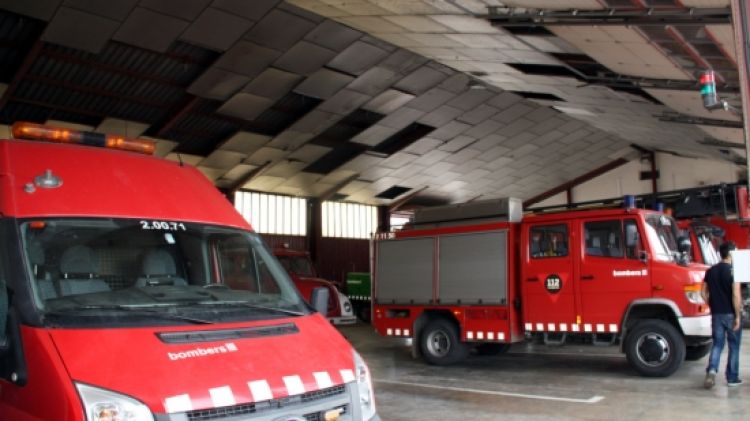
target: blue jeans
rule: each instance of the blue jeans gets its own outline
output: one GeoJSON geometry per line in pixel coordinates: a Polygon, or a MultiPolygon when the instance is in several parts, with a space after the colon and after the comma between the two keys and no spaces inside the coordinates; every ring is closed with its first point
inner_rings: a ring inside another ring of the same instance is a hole
{"type": "Polygon", "coordinates": [[[727,381],[734,381],[738,379],[739,367],[739,351],[741,339],[742,328],[736,331],[732,330],[735,318],[734,314],[712,314],[712,335],[713,343],[708,363],[707,372],[712,372],[717,373],[718,371],[721,354],[723,350],[725,341],[728,343],[728,356],[725,373],[727,381]]]}

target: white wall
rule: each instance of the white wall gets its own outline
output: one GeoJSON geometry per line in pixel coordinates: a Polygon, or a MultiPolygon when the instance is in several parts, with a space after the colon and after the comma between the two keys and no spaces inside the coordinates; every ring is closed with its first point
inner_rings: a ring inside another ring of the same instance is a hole
{"type": "MultiPolygon", "coordinates": [[[[657,181],[657,190],[660,192],[722,183],[733,183],[738,181],[740,175],[744,174],[744,170],[738,166],[727,162],[711,160],[679,157],[670,154],[656,153],[656,167],[660,175],[657,181]]],[[[573,188],[572,193],[572,201],[578,202],[621,197],[628,194],[636,195],[652,193],[652,180],[640,180],[640,171],[651,171],[651,165],[649,161],[635,159],[602,175],[573,188]]],[[[566,203],[566,193],[564,192],[563,192],[532,206],[537,207],[557,205],[566,203]]]]}

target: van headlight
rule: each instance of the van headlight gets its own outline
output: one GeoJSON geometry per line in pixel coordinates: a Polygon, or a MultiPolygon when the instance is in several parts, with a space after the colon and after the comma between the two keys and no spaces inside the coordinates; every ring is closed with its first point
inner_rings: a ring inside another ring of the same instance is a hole
{"type": "Polygon", "coordinates": [[[372,386],[371,378],[369,370],[366,364],[360,355],[355,351],[353,351],[356,371],[356,380],[358,388],[361,407],[362,417],[363,420],[369,420],[376,416],[376,411],[374,397],[374,392],[372,386]]]}
{"type": "Polygon", "coordinates": [[[80,383],[75,383],[77,389],[83,403],[87,421],[153,421],[154,417],[148,407],[134,398],[111,391],[80,383]]]}

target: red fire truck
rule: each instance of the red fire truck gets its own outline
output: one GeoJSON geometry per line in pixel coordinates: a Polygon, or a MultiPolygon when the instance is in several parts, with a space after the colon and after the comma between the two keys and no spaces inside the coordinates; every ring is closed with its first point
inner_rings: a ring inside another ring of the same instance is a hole
{"type": "MultiPolygon", "coordinates": [[[[695,262],[712,265],[720,261],[718,246],[725,241],[733,241],[739,249],[750,249],[750,204],[748,200],[747,188],[739,184],[722,184],[678,191],[680,197],[670,203],[678,220],[679,227],[688,233],[692,244],[691,257],[695,262]]],[[[747,284],[742,284],[743,303],[743,319],[745,328],[750,326],[750,289],[747,284]]]]}
{"type": "Polygon", "coordinates": [[[373,245],[373,323],[378,333],[385,336],[413,338],[414,349],[430,364],[447,364],[461,361],[473,346],[480,353],[502,352],[511,344],[536,336],[549,344],[562,344],[569,340],[580,340],[595,344],[619,344],[633,368],[644,376],[668,376],[677,370],[685,359],[700,359],[710,350],[710,311],[699,294],[706,265],[687,264],[685,243],[680,241],[674,219],[660,212],[631,208],[573,211],[523,216],[518,199],[503,199],[419,210],[415,213],[413,227],[401,231],[378,234],[373,245]]]}
{"type": "MultiPolygon", "coordinates": [[[[250,226],[201,173],[191,166],[112,148],[150,153],[153,143],[29,124],[13,125],[13,137],[34,140],[0,140],[0,233],[4,247],[0,256],[0,420],[47,420],[264,419],[377,420],[370,377],[364,361],[322,315],[305,303],[281,266],[250,226]],[[245,283],[236,289],[227,282],[240,268],[246,272],[232,280],[245,283]],[[232,266],[236,253],[245,254],[242,267],[232,266]]],[[[317,308],[325,311],[325,291],[314,300],[317,308]]]]}
{"type": "Polygon", "coordinates": [[[293,250],[286,247],[280,247],[273,250],[275,256],[286,270],[303,297],[310,302],[312,298],[315,288],[326,288],[329,292],[327,312],[327,317],[334,325],[346,325],[356,323],[356,317],[353,312],[353,307],[348,297],[341,293],[335,285],[331,282],[318,277],[308,252],[300,250],[293,250]]]}

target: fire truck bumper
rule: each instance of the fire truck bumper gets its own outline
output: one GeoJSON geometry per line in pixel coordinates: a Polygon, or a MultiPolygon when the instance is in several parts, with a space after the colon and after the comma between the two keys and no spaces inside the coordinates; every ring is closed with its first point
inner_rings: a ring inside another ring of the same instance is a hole
{"type": "Polygon", "coordinates": [[[712,332],[711,323],[711,318],[710,314],[705,316],[689,317],[679,317],[679,324],[685,336],[711,337],[712,332]]]}
{"type": "Polygon", "coordinates": [[[348,325],[355,324],[357,320],[355,316],[343,316],[341,317],[332,317],[328,318],[331,323],[335,325],[348,325]]]}

